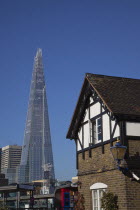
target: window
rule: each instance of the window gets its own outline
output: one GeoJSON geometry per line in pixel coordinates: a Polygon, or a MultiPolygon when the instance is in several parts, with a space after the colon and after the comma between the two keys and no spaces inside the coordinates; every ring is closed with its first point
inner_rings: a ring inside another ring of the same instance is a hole
{"type": "Polygon", "coordinates": [[[91,135],[92,137],[92,143],[96,143],[97,136],[96,131],[96,121],[95,119],[92,123],[91,135]]]}
{"type": "Polygon", "coordinates": [[[90,129],[90,143],[96,144],[97,143],[101,141],[102,137],[102,121],[101,117],[97,119],[92,121],[89,120],[90,126],[89,125],[90,129]]]}
{"type": "Polygon", "coordinates": [[[102,126],[102,122],[101,117],[97,119],[97,140],[100,141],[102,136],[101,132],[102,126]]]}
{"type": "Polygon", "coordinates": [[[108,186],[102,183],[97,183],[93,184],[90,188],[92,191],[92,210],[103,210],[103,208],[101,208],[101,199],[103,195],[103,193],[106,189],[107,187],[108,186]]]}

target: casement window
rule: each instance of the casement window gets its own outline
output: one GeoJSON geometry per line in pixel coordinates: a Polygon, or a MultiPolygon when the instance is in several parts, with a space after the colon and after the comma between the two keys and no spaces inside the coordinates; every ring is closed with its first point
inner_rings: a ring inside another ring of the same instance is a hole
{"type": "Polygon", "coordinates": [[[102,122],[101,117],[92,121],[88,121],[90,122],[90,127],[89,125],[90,129],[90,143],[91,143],[95,144],[101,141],[102,135],[102,122]]]}
{"type": "Polygon", "coordinates": [[[96,143],[97,139],[97,133],[96,124],[96,120],[95,120],[93,121],[92,122],[92,127],[91,132],[92,138],[91,136],[92,140],[92,143],[96,143]]]}
{"type": "Polygon", "coordinates": [[[105,192],[107,187],[107,185],[102,183],[97,183],[93,184],[90,188],[91,191],[92,189],[92,210],[103,210],[103,208],[101,208],[101,199],[103,195],[103,192],[105,192]]]}
{"type": "Polygon", "coordinates": [[[97,119],[97,140],[100,141],[101,141],[102,136],[101,132],[102,126],[102,121],[101,117],[97,119]]]}

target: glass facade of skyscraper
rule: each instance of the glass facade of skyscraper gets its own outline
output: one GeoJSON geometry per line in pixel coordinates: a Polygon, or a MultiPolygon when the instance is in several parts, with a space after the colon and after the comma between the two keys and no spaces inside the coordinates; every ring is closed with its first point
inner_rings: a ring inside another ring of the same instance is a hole
{"type": "Polygon", "coordinates": [[[34,66],[32,77],[29,100],[25,131],[24,136],[24,141],[22,149],[21,161],[20,165],[17,169],[18,178],[18,182],[21,183],[31,182],[36,180],[49,179],[55,179],[54,170],[53,157],[51,140],[49,120],[46,93],[45,82],[43,69],[42,56],[42,52],[39,48],[35,57],[34,66]]]}

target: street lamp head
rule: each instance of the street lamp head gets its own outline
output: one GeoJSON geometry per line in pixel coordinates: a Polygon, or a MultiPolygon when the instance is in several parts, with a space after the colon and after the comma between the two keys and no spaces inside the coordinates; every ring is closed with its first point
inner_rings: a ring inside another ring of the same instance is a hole
{"type": "Polygon", "coordinates": [[[110,147],[111,152],[114,158],[117,162],[119,164],[122,159],[123,161],[127,148],[127,147],[122,145],[120,142],[120,140],[117,140],[116,144],[115,145],[115,146],[110,147]]]}

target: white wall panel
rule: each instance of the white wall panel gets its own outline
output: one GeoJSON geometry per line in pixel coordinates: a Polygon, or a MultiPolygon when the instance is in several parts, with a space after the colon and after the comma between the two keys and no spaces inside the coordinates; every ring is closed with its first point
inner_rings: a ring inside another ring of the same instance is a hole
{"type": "Polygon", "coordinates": [[[77,151],[81,150],[81,147],[79,141],[77,139],[77,151]]]}
{"type": "Polygon", "coordinates": [[[84,122],[88,120],[89,118],[89,109],[86,109],[85,113],[84,122]]]}
{"type": "MultiPolygon", "coordinates": [[[[79,138],[82,144],[82,130],[81,128],[78,134],[79,138]]],[[[78,151],[82,149],[79,143],[79,140],[78,142],[77,149],[78,151]]]]}
{"type": "Polygon", "coordinates": [[[127,122],[126,125],[126,135],[135,136],[140,136],[140,123],[127,122]]]}
{"type": "Polygon", "coordinates": [[[110,130],[109,121],[109,117],[106,113],[104,116],[103,114],[103,141],[109,140],[110,138],[110,130]]]}
{"type": "Polygon", "coordinates": [[[93,103],[93,99],[94,98],[90,97],[90,104],[93,103]]]}
{"type": "Polygon", "coordinates": [[[89,146],[89,137],[90,139],[89,130],[89,123],[88,123],[83,126],[84,128],[84,148],[90,147],[89,146]]]}
{"type": "MultiPolygon", "coordinates": [[[[118,125],[117,124],[116,128],[113,138],[120,136],[120,130],[118,125]]],[[[113,121],[111,122],[112,126],[112,132],[115,124],[115,121],[113,121]]]]}
{"type": "Polygon", "coordinates": [[[99,102],[95,104],[90,107],[90,118],[92,118],[99,114],[100,114],[100,103],[99,102]]]}

